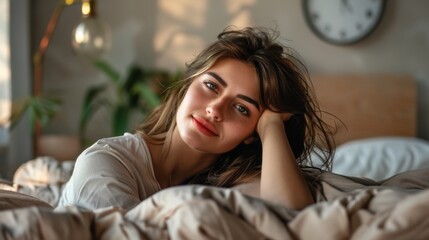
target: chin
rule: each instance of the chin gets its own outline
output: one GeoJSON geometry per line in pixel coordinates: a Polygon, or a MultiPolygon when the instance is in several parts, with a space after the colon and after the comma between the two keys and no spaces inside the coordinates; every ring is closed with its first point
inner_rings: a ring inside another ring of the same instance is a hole
{"type": "Polygon", "coordinates": [[[201,152],[208,152],[207,146],[211,144],[206,143],[204,140],[197,136],[193,136],[185,135],[180,137],[182,137],[182,139],[187,146],[192,149],[201,152]]]}

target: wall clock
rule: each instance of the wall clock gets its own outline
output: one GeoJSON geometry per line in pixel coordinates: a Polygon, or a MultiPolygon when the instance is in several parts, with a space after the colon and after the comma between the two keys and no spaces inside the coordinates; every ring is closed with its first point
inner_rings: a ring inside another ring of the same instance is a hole
{"type": "Polygon", "coordinates": [[[345,45],[355,43],[363,39],[371,34],[377,26],[381,20],[385,9],[385,0],[303,0],[303,9],[306,21],[310,28],[317,36],[323,40],[333,44],[345,45]]]}

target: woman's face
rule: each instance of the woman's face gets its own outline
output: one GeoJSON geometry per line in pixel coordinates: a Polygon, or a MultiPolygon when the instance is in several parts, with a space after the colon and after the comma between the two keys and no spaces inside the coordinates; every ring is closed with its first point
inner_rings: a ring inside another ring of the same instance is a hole
{"type": "Polygon", "coordinates": [[[215,65],[199,76],[194,79],[179,107],[176,119],[177,123],[177,128],[181,137],[187,145],[196,150],[208,153],[220,154],[231,150],[253,134],[262,111],[259,98],[259,81],[255,70],[253,66],[241,61],[233,59],[224,59],[218,61],[215,65]]]}

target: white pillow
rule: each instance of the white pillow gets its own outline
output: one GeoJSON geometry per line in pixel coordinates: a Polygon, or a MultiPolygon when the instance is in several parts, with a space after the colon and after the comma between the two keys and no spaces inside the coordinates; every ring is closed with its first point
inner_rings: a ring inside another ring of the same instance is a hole
{"type": "Polygon", "coordinates": [[[337,147],[333,162],[332,172],[343,175],[368,178],[378,181],[386,179],[401,172],[425,168],[429,168],[429,142],[421,139],[401,137],[384,137],[380,138],[371,138],[352,141],[344,144],[337,147]]]}

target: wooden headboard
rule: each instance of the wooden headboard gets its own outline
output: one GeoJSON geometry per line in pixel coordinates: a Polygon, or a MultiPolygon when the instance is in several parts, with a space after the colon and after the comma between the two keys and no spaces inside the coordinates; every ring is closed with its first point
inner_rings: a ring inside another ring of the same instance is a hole
{"type": "Polygon", "coordinates": [[[311,78],[314,85],[315,92],[322,111],[328,112],[329,114],[322,114],[322,118],[332,126],[336,126],[337,130],[334,136],[337,145],[352,140],[372,137],[385,136],[416,136],[417,122],[417,100],[416,87],[414,79],[408,76],[394,75],[342,75],[335,74],[331,75],[312,75],[311,78]],[[329,115],[333,114],[337,119],[329,115]]]}

